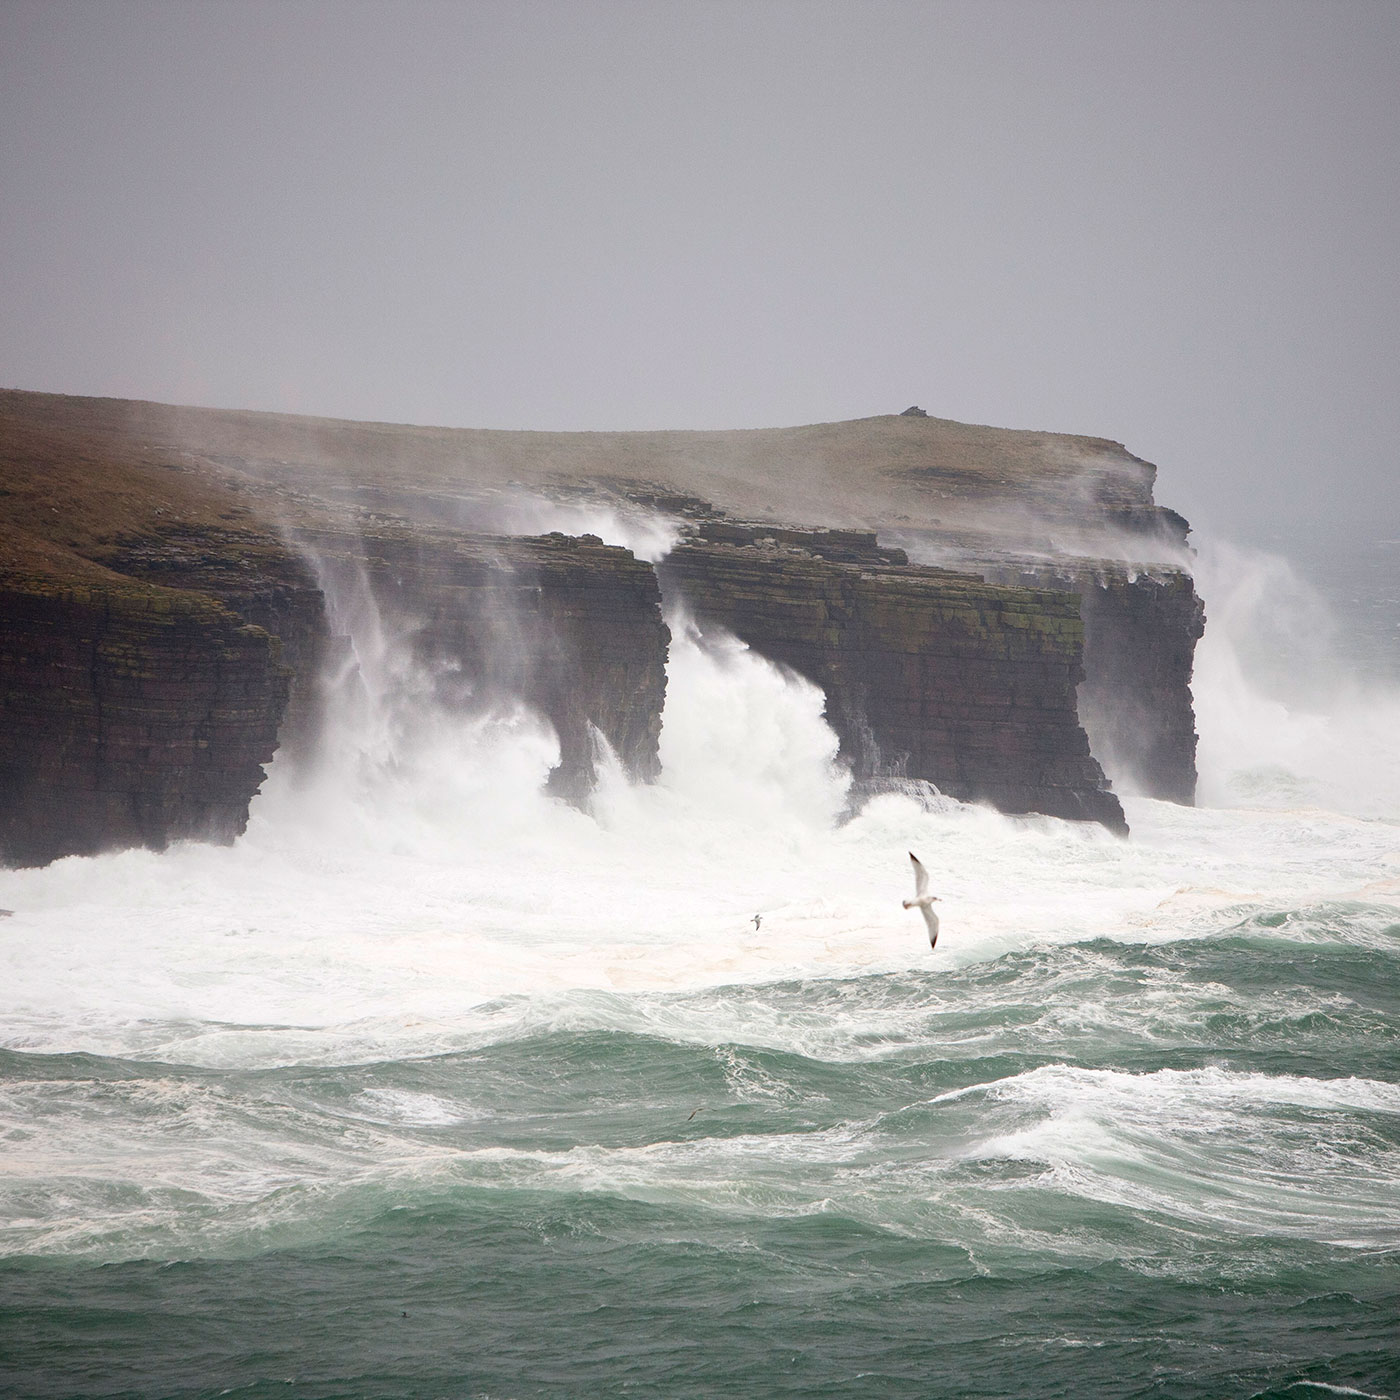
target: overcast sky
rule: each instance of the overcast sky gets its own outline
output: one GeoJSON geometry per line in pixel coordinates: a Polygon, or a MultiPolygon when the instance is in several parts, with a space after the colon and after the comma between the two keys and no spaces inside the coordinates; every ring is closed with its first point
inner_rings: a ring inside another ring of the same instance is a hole
{"type": "Polygon", "coordinates": [[[547,429],[777,426],[898,411],[912,403],[962,421],[1107,435],[1160,465],[1158,497],[1208,530],[1262,542],[1318,516],[1332,538],[1400,532],[1400,3],[1088,0],[841,0],[572,0],[498,3],[0,0],[0,384],[23,388],[467,426],[547,429]]]}

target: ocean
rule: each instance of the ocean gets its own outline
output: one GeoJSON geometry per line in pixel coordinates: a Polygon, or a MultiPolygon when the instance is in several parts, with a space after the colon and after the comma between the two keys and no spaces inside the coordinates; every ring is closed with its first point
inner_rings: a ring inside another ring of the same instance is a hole
{"type": "Polygon", "coordinates": [[[912,786],[853,807],[818,691],[733,642],[676,622],[658,784],[636,788],[609,759],[588,815],[540,795],[556,751],[550,731],[523,709],[464,721],[436,711],[386,630],[361,622],[319,763],[276,763],[237,844],[134,851],[1,873],[0,1073],[0,1393],[14,1397],[1167,1397],[1400,1396],[1400,670],[1386,662],[1399,551],[1375,541],[1376,572],[1352,612],[1332,610],[1279,560],[1221,547],[1201,552],[1209,622],[1197,659],[1202,803],[1192,810],[1124,793],[1132,837],[1042,817],[1009,817],[912,786]],[[913,910],[909,851],[929,868],[944,929],[933,951],[913,910]]]}

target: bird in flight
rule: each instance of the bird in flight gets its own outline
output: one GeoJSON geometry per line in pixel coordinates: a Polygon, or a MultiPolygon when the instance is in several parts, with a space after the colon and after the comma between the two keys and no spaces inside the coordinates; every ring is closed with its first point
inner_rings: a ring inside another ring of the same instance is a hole
{"type": "Polygon", "coordinates": [[[919,860],[909,852],[915,879],[915,899],[902,901],[904,909],[918,907],[927,926],[931,950],[936,946],[939,930],[939,919],[930,906],[932,902],[938,902],[938,897],[929,893],[929,879],[928,872],[919,860]]]}

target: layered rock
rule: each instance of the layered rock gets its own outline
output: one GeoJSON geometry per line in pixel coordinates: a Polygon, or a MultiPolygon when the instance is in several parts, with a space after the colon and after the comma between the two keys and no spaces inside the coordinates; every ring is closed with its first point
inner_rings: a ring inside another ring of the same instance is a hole
{"type": "Polygon", "coordinates": [[[1188,574],[1185,521],[1153,502],[1154,467],[1104,439],[1000,430],[910,414],[788,429],[667,433],[514,433],[355,423],[0,391],[0,571],[9,580],[0,673],[10,727],[8,793],[24,795],[6,830],[19,833],[47,791],[125,794],[77,801],[67,847],[50,818],[47,851],[236,831],[267,759],[269,724],[283,746],[315,737],[321,670],[344,641],[324,594],[348,570],[365,580],[447,705],[470,708],[523,700],[549,716],[562,742],[555,790],[577,800],[592,781],[595,730],[640,778],[655,775],[665,640],[651,568],[587,535],[591,516],[663,515],[687,537],[667,570],[695,607],[822,686],[845,753],[860,778],[900,772],[1013,811],[1044,811],[1122,825],[1121,812],[1087,746],[1141,791],[1188,802],[1195,787],[1189,673],[1202,613],[1188,574]],[[150,665],[124,671],[115,658],[149,653],[150,665]],[[140,762],[170,773],[137,784],[140,762]],[[556,524],[583,539],[536,535],[556,524]],[[244,690],[228,677],[246,667],[244,690]]]}
{"type": "Polygon", "coordinates": [[[632,778],[651,781],[659,771],[658,748],[669,632],[662,620],[659,589],[653,569],[624,549],[605,545],[595,536],[505,537],[381,525],[363,531],[305,530],[299,535],[332,598],[352,595],[359,577],[367,583],[387,624],[401,635],[443,708],[479,713],[522,701],[550,720],[560,740],[560,761],[549,780],[552,792],[582,802],[595,781],[595,734],[607,742],[632,778]]]}
{"type": "Polygon", "coordinates": [[[655,572],[625,549],[604,545],[596,536],[495,536],[343,511],[313,512],[301,507],[271,558],[266,550],[255,563],[212,531],[154,532],[143,541],[123,544],[108,557],[136,577],[203,592],[279,637],[294,678],[292,708],[283,727],[283,741],[309,748],[320,723],[319,681],[328,657],[345,654],[350,620],[328,607],[326,594],[348,596],[362,577],[391,627],[407,641],[442,705],[476,713],[522,701],[548,718],[559,737],[562,756],[550,789],[578,802],[593,785],[595,731],[610,745],[629,774],[644,781],[656,777],[667,642],[655,572]]]}
{"type": "Polygon", "coordinates": [[[587,538],[497,538],[372,518],[311,495],[221,476],[163,448],[58,423],[0,416],[0,753],[0,862],[29,863],[127,845],[161,846],[180,838],[229,839],[241,832],[274,750],[313,746],[322,714],[320,677],[349,644],[325,594],[348,572],[362,575],[449,705],[468,709],[522,702],[544,712],[559,733],[562,759],[552,784],[559,794],[579,800],[593,782],[596,731],[638,778],[655,777],[667,640],[655,573],[628,552],[587,538]]]}
{"type": "Polygon", "coordinates": [[[1121,786],[1148,796],[1189,805],[1195,801],[1197,739],[1190,687],[1196,643],[1204,632],[1204,606],[1185,570],[1161,566],[1137,568],[1102,560],[1083,560],[1072,563],[1034,565],[986,561],[980,572],[990,580],[1007,584],[1062,589],[1079,595],[1085,632],[1084,677],[1079,689],[1079,712],[1096,755],[1121,786]]]}
{"type": "Polygon", "coordinates": [[[251,801],[286,730],[292,690],[302,696],[300,728],[313,735],[319,718],[317,678],[326,655],[346,652],[349,642],[321,590],[342,591],[352,575],[366,580],[389,626],[402,636],[447,709],[477,713],[523,701],[553,723],[561,746],[550,789],[572,801],[583,801],[595,781],[596,735],[606,741],[635,779],[656,777],[668,640],[655,573],[628,552],[588,537],[507,538],[380,528],[377,532],[321,531],[288,546],[285,574],[320,578],[302,587],[227,576],[230,559],[213,557],[204,573],[197,554],[151,541],[129,561],[133,568],[180,581],[181,588],[158,585],[73,561],[82,582],[33,571],[0,570],[0,861],[30,864],[127,845],[163,846],[180,837],[228,841],[243,831],[251,801]],[[235,602],[292,639],[286,655],[279,636],[232,611],[235,602]]]}
{"type": "Polygon", "coordinates": [[[1126,832],[1121,806],[1109,788],[1076,713],[1076,687],[1082,676],[1083,631],[1074,594],[993,585],[973,576],[908,564],[902,552],[877,548],[874,537],[853,532],[798,533],[724,524],[678,546],[663,564],[664,585],[702,621],[718,622],[763,655],[788,666],[825,690],[828,716],[857,779],[902,776],[927,780],[955,798],[987,801],[1006,812],[1034,812],[1095,821],[1126,832]]]}
{"type": "Polygon", "coordinates": [[[1125,569],[1094,574],[1094,583],[1079,587],[1085,630],[1085,680],[1080,688],[1080,713],[1096,753],[1124,787],[1155,798],[1190,805],[1195,801],[1197,783],[1195,718],[1191,690],[1195,645],[1205,631],[1205,608],[1185,570],[1150,570],[1139,572],[1125,569]]]}
{"type": "Polygon", "coordinates": [[[276,640],[206,597],[95,574],[76,581],[9,569],[0,572],[0,838],[0,861],[36,865],[64,855],[131,845],[162,846],[177,838],[231,839],[245,828],[248,804],[274,751],[291,680],[276,640]]]}
{"type": "Polygon", "coordinates": [[[322,590],[304,553],[278,531],[228,530],[187,521],[122,535],[100,552],[106,566],[125,577],[216,602],[243,621],[259,627],[278,640],[281,659],[290,676],[289,696],[278,726],[278,749],[306,751],[314,744],[320,720],[319,682],[332,642],[322,590]]]}

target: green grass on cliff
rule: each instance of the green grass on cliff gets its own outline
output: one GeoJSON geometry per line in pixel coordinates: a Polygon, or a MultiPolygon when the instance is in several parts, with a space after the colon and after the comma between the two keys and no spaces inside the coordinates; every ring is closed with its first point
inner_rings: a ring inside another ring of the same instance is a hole
{"type": "MultiPolygon", "coordinates": [[[[1088,505],[1150,506],[1155,468],[1105,439],[969,425],[945,419],[896,415],[797,427],[717,431],[549,432],[437,428],[162,405],[144,402],[0,391],[0,435],[18,435],[25,427],[68,442],[90,459],[117,464],[125,481],[161,494],[160,467],[179,462],[246,471],[250,481],[315,493],[365,486],[414,491],[480,490],[519,485],[536,490],[604,484],[700,498],[737,517],[831,526],[923,525],[1005,510],[1009,504],[1073,522],[1088,505]]],[[[216,509],[203,487],[183,493],[171,486],[166,492],[174,509],[216,509]]],[[[136,507],[114,475],[112,491],[133,511],[136,507]]]]}

